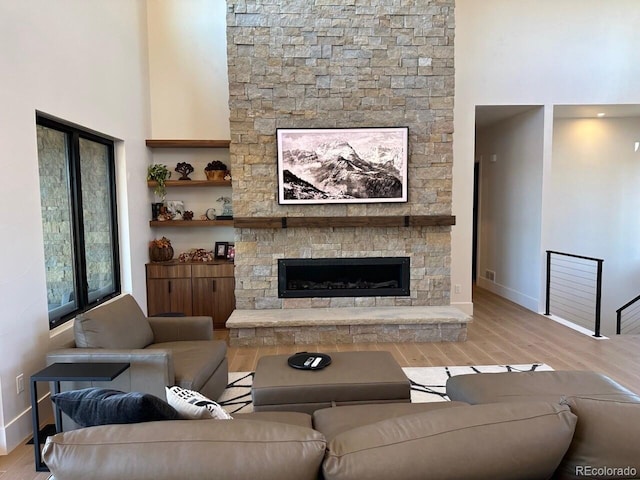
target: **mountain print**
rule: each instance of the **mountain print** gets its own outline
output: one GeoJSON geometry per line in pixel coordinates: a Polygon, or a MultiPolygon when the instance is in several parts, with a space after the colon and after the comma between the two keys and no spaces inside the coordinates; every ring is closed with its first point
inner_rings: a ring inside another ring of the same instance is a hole
{"type": "Polygon", "coordinates": [[[405,142],[396,134],[392,136],[365,130],[366,134],[360,135],[356,134],[349,139],[342,130],[338,136],[334,133],[320,133],[311,136],[292,129],[293,134],[281,137],[281,194],[285,201],[305,200],[312,201],[356,202],[377,201],[403,201],[403,184],[406,180],[403,176],[405,156],[405,142]]]}

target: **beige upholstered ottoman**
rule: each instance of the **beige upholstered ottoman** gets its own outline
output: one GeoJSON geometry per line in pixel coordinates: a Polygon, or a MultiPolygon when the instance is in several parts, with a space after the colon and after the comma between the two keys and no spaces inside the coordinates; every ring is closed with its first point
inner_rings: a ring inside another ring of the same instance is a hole
{"type": "Polygon", "coordinates": [[[385,351],[330,352],[332,363],[321,370],[301,370],[290,367],[287,362],[289,355],[264,356],[258,362],[252,388],[253,407],[255,411],[295,411],[311,413],[318,409],[338,405],[402,402],[410,402],[410,382],[391,354],[385,351]]]}

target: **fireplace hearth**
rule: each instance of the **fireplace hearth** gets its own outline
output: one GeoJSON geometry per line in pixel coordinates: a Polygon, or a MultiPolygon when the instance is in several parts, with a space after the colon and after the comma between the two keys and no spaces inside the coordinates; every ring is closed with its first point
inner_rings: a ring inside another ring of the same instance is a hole
{"type": "Polygon", "coordinates": [[[409,257],[366,257],[368,258],[278,259],[278,297],[283,298],[342,297],[397,296],[410,296],[410,290],[409,257]]]}

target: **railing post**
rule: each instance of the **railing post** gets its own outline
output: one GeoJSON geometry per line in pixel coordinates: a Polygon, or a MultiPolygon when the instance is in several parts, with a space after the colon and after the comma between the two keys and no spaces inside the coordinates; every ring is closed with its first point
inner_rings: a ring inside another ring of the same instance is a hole
{"type": "Polygon", "coordinates": [[[618,309],[616,312],[617,321],[616,322],[616,334],[619,335],[621,334],[621,327],[622,313],[622,309],[618,309]]]}
{"type": "Polygon", "coordinates": [[[595,337],[601,337],[600,331],[601,323],[601,307],[602,285],[602,270],[603,260],[598,260],[597,263],[596,295],[595,318],[595,337]]]}
{"type": "Polygon", "coordinates": [[[544,315],[550,315],[550,280],[551,272],[550,274],[551,266],[551,252],[547,249],[547,255],[546,266],[547,270],[546,277],[546,292],[545,311],[544,315]]]}

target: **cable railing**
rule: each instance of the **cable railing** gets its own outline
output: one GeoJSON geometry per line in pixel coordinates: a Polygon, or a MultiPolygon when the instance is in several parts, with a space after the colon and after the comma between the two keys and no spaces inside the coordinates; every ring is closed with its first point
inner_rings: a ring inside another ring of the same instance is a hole
{"type": "Polygon", "coordinates": [[[616,310],[616,334],[640,334],[640,294],[635,298],[616,310]]]}
{"type": "Polygon", "coordinates": [[[602,284],[602,273],[603,259],[547,250],[546,304],[545,309],[545,315],[554,315],[587,329],[594,331],[594,337],[600,337],[602,284]]]}

